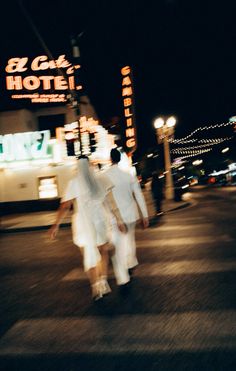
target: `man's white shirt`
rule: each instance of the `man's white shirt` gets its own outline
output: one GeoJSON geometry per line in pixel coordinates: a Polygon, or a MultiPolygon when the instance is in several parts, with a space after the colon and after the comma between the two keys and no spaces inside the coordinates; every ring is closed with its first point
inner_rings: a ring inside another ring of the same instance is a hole
{"type": "Polygon", "coordinates": [[[125,223],[133,223],[139,219],[139,214],[137,205],[135,201],[136,200],[140,209],[143,218],[147,218],[148,214],[146,205],[144,197],[140,186],[136,176],[134,176],[129,173],[122,170],[116,165],[112,165],[105,173],[113,184],[114,186],[112,189],[113,196],[119,209],[122,218],[125,223]]]}

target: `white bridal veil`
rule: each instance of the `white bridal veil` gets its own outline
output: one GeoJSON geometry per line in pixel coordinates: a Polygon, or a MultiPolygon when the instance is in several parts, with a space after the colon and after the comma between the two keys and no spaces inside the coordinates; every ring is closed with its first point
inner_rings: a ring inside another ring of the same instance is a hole
{"type": "Polygon", "coordinates": [[[96,178],[95,174],[89,163],[89,160],[85,158],[80,158],[78,161],[78,176],[79,186],[82,194],[86,194],[88,195],[93,199],[97,199],[101,197],[102,195],[102,191],[96,179],[96,178]]]}

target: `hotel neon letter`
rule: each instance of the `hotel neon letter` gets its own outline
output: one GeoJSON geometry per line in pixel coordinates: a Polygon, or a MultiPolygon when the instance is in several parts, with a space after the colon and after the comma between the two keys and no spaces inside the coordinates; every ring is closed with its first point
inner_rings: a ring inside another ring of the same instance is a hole
{"type": "Polygon", "coordinates": [[[24,58],[11,58],[8,62],[8,64],[5,69],[6,71],[6,72],[10,73],[19,72],[23,72],[27,70],[27,67],[24,67],[26,64],[28,60],[28,58],[26,57],[24,58]]]}
{"type": "Polygon", "coordinates": [[[40,84],[40,79],[35,76],[28,76],[23,79],[23,85],[25,88],[26,89],[31,90],[35,90],[39,88],[40,84]]]}
{"type": "Polygon", "coordinates": [[[22,85],[22,80],[21,76],[7,76],[6,79],[6,84],[7,90],[22,90],[23,86],[22,85]]]}

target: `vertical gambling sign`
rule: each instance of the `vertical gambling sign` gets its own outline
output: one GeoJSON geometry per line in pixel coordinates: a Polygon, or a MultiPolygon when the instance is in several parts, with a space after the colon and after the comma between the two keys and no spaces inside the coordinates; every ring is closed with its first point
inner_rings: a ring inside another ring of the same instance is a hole
{"type": "Polygon", "coordinates": [[[129,66],[125,66],[121,68],[122,84],[122,97],[124,114],[125,130],[125,149],[128,154],[132,154],[136,150],[137,144],[136,129],[135,122],[134,99],[134,92],[131,67],[129,66]]]}

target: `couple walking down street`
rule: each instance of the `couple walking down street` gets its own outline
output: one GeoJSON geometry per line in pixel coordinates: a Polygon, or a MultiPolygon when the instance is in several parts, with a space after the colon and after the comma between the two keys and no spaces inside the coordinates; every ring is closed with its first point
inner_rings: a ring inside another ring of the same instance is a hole
{"type": "Polygon", "coordinates": [[[74,177],[69,181],[57,213],[55,224],[50,229],[49,233],[52,240],[57,235],[60,223],[65,214],[73,205],[72,228],[73,241],[75,245],[79,247],[83,256],[83,261],[84,269],[88,276],[90,282],[93,300],[98,300],[111,291],[110,287],[107,280],[107,275],[109,259],[109,250],[111,250],[113,267],[116,280],[119,286],[124,287],[130,280],[130,269],[133,269],[138,263],[136,255],[135,232],[135,226],[136,222],[139,218],[137,203],[141,211],[143,226],[147,228],[149,223],[147,210],[145,202],[140,186],[136,177],[120,169],[118,166],[121,157],[120,152],[116,149],[111,149],[111,158],[112,166],[105,172],[95,173],[86,156],[80,156],[76,173],[74,177]]]}

